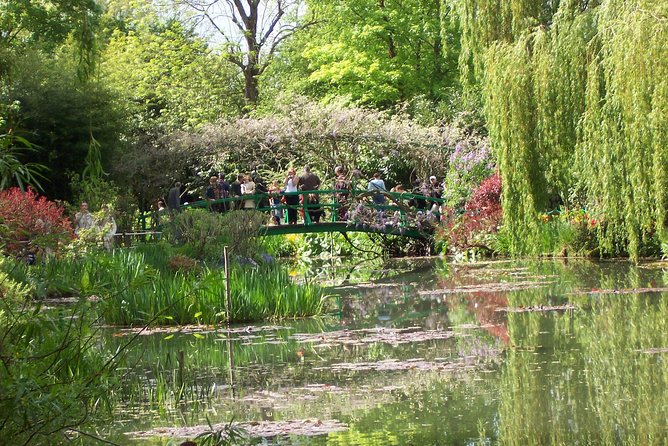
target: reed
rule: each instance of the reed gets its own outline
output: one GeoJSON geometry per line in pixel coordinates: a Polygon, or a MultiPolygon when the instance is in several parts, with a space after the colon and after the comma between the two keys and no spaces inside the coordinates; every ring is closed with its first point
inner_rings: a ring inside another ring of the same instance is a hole
{"type": "MultiPolygon", "coordinates": [[[[188,274],[163,272],[147,265],[142,253],[125,252],[114,256],[105,268],[97,268],[95,263],[89,273],[96,285],[90,285],[92,290],[103,284],[108,284],[100,306],[103,318],[107,323],[121,325],[136,325],[154,322],[165,325],[180,324],[217,324],[225,321],[225,279],[221,268],[205,268],[200,274],[188,274]]],[[[231,298],[232,303],[231,322],[241,322],[304,317],[321,314],[323,310],[323,289],[311,283],[295,284],[286,271],[278,265],[266,265],[257,268],[237,267],[232,270],[230,278],[231,298]]]]}

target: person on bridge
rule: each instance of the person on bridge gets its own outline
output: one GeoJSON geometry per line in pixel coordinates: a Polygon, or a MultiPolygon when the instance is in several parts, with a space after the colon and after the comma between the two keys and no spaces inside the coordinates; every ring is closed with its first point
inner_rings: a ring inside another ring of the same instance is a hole
{"type": "Polygon", "coordinates": [[[429,192],[429,196],[433,198],[438,198],[438,199],[442,198],[443,188],[438,182],[437,177],[435,176],[431,176],[430,179],[430,183],[428,187],[429,192]]]}
{"type": "MultiPolygon", "coordinates": [[[[436,176],[430,176],[430,183],[428,187],[428,193],[430,198],[442,199],[443,190],[442,186],[439,184],[436,176]]],[[[440,210],[440,203],[435,200],[430,200],[430,210],[434,215],[438,215],[440,210]]]]}
{"type": "MultiPolygon", "coordinates": [[[[413,188],[411,192],[413,195],[422,196],[428,195],[427,188],[425,184],[419,179],[415,179],[413,183],[413,188]]],[[[408,201],[409,206],[414,206],[418,213],[423,212],[427,210],[427,201],[423,198],[415,197],[408,201]]]]}
{"type": "Polygon", "coordinates": [[[168,194],[167,203],[170,212],[173,216],[176,213],[180,212],[181,196],[181,183],[177,181],[174,185],[170,190],[168,194]]]}
{"type": "MultiPolygon", "coordinates": [[[[296,207],[299,203],[299,195],[286,195],[285,198],[286,205],[289,206],[287,211],[289,224],[297,224],[297,209],[296,207]]],[[[285,193],[298,192],[297,186],[299,180],[296,176],[295,169],[293,168],[289,168],[285,182],[285,193]]]]}
{"type": "MultiPolygon", "coordinates": [[[[241,185],[242,195],[255,195],[256,189],[256,185],[248,174],[244,177],[244,181],[241,185]]],[[[243,210],[256,209],[256,203],[254,199],[246,199],[243,203],[243,210]]]]}
{"type": "MultiPolygon", "coordinates": [[[[377,172],[373,174],[373,179],[369,181],[367,189],[369,191],[387,192],[384,181],[381,178],[381,172],[377,172]]],[[[375,204],[381,205],[385,204],[385,196],[381,193],[377,193],[373,195],[372,199],[375,204]]]]}
{"type": "MultiPolygon", "coordinates": [[[[205,191],[205,199],[209,201],[213,201],[218,200],[221,198],[220,194],[220,190],[218,186],[218,176],[211,176],[209,180],[209,184],[205,191]]],[[[209,207],[212,212],[219,212],[220,208],[219,204],[210,204],[209,207]]]]}
{"type": "MultiPolygon", "coordinates": [[[[224,175],[221,171],[218,176],[218,186],[220,198],[229,198],[231,190],[231,186],[229,182],[225,179],[224,175]]],[[[224,212],[230,209],[230,202],[221,203],[221,212],[224,212]]]]}
{"type": "MultiPolygon", "coordinates": [[[[238,174],[235,180],[231,183],[230,188],[230,193],[232,197],[240,197],[242,194],[242,184],[244,181],[244,177],[242,174],[238,174]]],[[[230,203],[230,210],[236,210],[240,209],[242,205],[242,201],[234,201],[230,203]]]]}
{"type": "Polygon", "coordinates": [[[268,189],[271,208],[271,212],[272,220],[275,225],[281,225],[281,221],[283,217],[283,212],[281,208],[281,198],[282,192],[278,180],[274,180],[268,189]]]}
{"type": "MultiPolygon", "coordinates": [[[[319,189],[321,183],[319,177],[310,171],[310,166],[306,165],[304,168],[304,173],[299,177],[298,186],[302,191],[310,191],[319,189]]],[[[322,214],[324,213],[322,209],[319,205],[319,195],[315,194],[307,194],[304,198],[306,201],[308,211],[311,221],[318,223],[322,214]]]]}
{"type": "Polygon", "coordinates": [[[346,178],[344,168],[341,166],[337,166],[335,170],[336,178],[334,189],[337,191],[335,197],[339,207],[337,212],[339,221],[346,221],[349,207],[348,203],[348,199],[350,192],[350,184],[346,178]]]}

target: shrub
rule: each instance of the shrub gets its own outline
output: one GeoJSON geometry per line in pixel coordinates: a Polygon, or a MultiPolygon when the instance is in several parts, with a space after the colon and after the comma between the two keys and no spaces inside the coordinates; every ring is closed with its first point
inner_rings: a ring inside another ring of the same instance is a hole
{"type": "Polygon", "coordinates": [[[266,217],[263,213],[255,211],[236,211],[223,214],[222,219],[223,230],[228,237],[228,243],[231,253],[238,256],[251,258],[258,255],[260,242],[258,236],[266,217]]]}
{"type": "Polygon", "coordinates": [[[491,157],[491,152],[486,144],[476,144],[458,143],[450,156],[449,163],[449,168],[444,180],[445,185],[443,198],[445,199],[447,205],[460,212],[470,198],[472,194],[481,183],[492,174],[493,164],[491,157]]]}
{"type": "Polygon", "coordinates": [[[173,222],[176,226],[175,237],[184,244],[184,248],[185,254],[200,260],[205,259],[214,259],[219,257],[222,252],[222,247],[228,242],[227,232],[223,224],[223,216],[220,214],[200,209],[190,209],[177,215],[173,222]]]}
{"type": "Polygon", "coordinates": [[[449,247],[454,250],[463,250],[469,248],[482,248],[491,251],[494,236],[498,231],[502,218],[501,195],[501,177],[496,173],[482,182],[473,192],[471,197],[466,204],[462,215],[457,216],[453,209],[449,209],[446,218],[445,233],[449,241],[449,247]]]}
{"type": "Polygon", "coordinates": [[[73,235],[70,221],[64,216],[62,207],[29,189],[25,191],[15,188],[0,192],[0,241],[3,245],[6,253],[16,256],[25,255],[32,252],[40,253],[45,251],[57,249],[72,239],[73,235]]]}
{"type": "Polygon", "coordinates": [[[192,258],[182,255],[178,254],[169,258],[168,263],[168,267],[171,272],[176,273],[182,273],[186,274],[195,272],[198,267],[198,262],[192,258]]]}

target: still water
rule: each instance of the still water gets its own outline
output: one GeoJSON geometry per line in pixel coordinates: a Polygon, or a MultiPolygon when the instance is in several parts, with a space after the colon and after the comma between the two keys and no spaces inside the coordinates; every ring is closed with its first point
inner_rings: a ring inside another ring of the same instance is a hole
{"type": "MultiPolygon", "coordinates": [[[[668,264],[660,263],[633,264],[622,262],[559,261],[499,262],[454,265],[439,259],[410,259],[383,263],[295,265],[296,275],[314,277],[329,287],[332,315],[316,320],[278,322],[274,325],[235,327],[232,333],[205,327],[185,333],[156,333],[140,337],[131,351],[120,392],[111,399],[124,402],[116,412],[114,422],[99,428],[99,434],[122,444],[178,444],[164,428],[204,425],[208,423],[246,422],[246,426],[270,426],[283,435],[249,440],[248,444],[299,445],[514,445],[541,444],[668,445],[668,264]],[[304,426],[307,435],[289,435],[295,424],[304,426]],[[152,431],[153,438],[140,438],[126,433],[152,431]]],[[[104,343],[112,348],[128,340],[128,334],[110,332],[104,343]]]]}

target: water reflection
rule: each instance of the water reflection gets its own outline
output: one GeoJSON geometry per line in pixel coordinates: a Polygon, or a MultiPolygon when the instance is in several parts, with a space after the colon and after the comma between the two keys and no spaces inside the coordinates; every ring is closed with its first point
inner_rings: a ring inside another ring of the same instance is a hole
{"type": "MultiPolygon", "coordinates": [[[[621,262],[598,263],[585,261],[499,262],[459,266],[433,260],[427,269],[421,263],[415,271],[406,266],[374,265],[365,272],[357,271],[355,281],[350,274],[332,290],[340,295],[338,315],[323,319],[282,323],[284,328],[236,333],[185,334],[144,336],[131,356],[120,400],[129,402],[116,417],[126,423],[117,432],[161,426],[202,424],[208,415],[213,421],[244,420],[334,419],[347,423],[349,430],[321,437],[278,439],[275,444],[314,445],[575,444],[667,444],[668,429],[666,425],[668,370],[665,366],[667,342],[668,294],[664,292],[604,294],[601,290],[627,290],[665,287],[667,274],[657,265],[636,266],[621,262]],[[392,334],[408,329],[452,331],[456,336],[417,342],[338,342],[330,334],[342,330],[380,330],[392,334]],[[434,364],[471,362],[471,368],[382,370],[363,366],[389,360],[410,361],[418,359],[434,364]],[[544,306],[575,305],[572,311],[543,311],[544,306]],[[297,333],[313,334],[306,343],[297,333]],[[179,352],[183,352],[183,370],[179,370],[179,352]]],[[[118,339],[110,335],[106,341],[111,349],[118,339]]],[[[325,275],[328,266],[318,266],[325,275]]]]}

